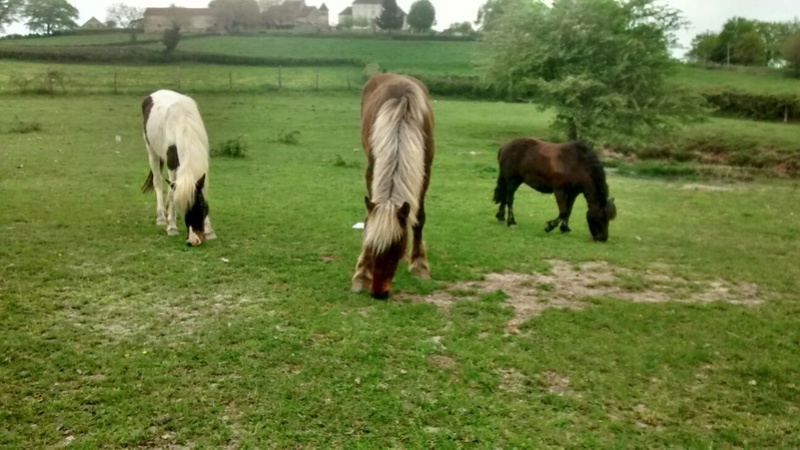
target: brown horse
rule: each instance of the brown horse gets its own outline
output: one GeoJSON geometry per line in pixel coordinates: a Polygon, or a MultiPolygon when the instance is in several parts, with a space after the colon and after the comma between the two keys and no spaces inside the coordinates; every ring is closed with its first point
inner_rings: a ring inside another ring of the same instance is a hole
{"type": "Polygon", "coordinates": [[[494,194],[494,201],[500,205],[496,218],[501,222],[505,220],[505,209],[508,205],[508,214],[507,223],[509,227],[516,226],[513,211],[514,193],[523,182],[541,193],[554,193],[559,209],[559,217],[547,222],[545,231],[550,232],[560,224],[560,230],[565,233],[571,231],[568,225],[574,202],[578,195],[583,193],[588,205],[587,220],[593,240],[604,242],[608,239],[608,224],[616,215],[616,208],[612,199],[608,198],[608,188],[603,167],[595,154],[580,142],[571,142],[560,144],[549,143],[530,137],[512,140],[500,148],[498,155],[500,172],[494,194]]]}
{"type": "Polygon", "coordinates": [[[379,74],[370,79],[363,89],[361,109],[362,119],[362,142],[368,161],[366,180],[368,195],[365,199],[367,212],[361,253],[352,280],[352,289],[357,292],[368,288],[373,298],[387,299],[400,260],[406,255],[409,225],[413,231],[413,245],[409,268],[411,273],[423,279],[429,278],[429,269],[422,233],[426,218],[424,200],[430,179],[430,172],[434,155],[433,114],[426,87],[415,78],[391,74],[379,74]]]}

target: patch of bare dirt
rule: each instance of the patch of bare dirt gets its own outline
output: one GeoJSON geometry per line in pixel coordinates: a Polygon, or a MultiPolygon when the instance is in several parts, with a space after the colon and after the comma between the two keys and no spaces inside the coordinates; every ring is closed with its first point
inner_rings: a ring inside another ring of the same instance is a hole
{"type": "Polygon", "coordinates": [[[692,183],[683,185],[680,189],[685,190],[710,191],[729,191],[733,190],[731,186],[703,184],[692,183]]]}
{"type": "Polygon", "coordinates": [[[522,373],[515,369],[498,369],[497,372],[500,378],[499,389],[505,391],[516,393],[521,393],[523,392],[528,381],[527,377],[522,373]]]}
{"type": "Polygon", "coordinates": [[[428,357],[429,362],[435,366],[440,368],[450,370],[454,369],[457,365],[456,361],[452,358],[448,356],[444,355],[439,355],[435,354],[428,357]]]}
{"type": "Polygon", "coordinates": [[[570,387],[570,380],[566,375],[552,371],[541,373],[540,377],[543,384],[547,391],[558,396],[563,396],[571,392],[570,387]]]}
{"type": "Polygon", "coordinates": [[[634,270],[613,266],[605,262],[588,262],[577,265],[555,259],[549,262],[552,266],[549,273],[524,274],[520,273],[487,274],[482,281],[462,282],[450,284],[445,289],[426,295],[404,295],[408,299],[432,304],[446,309],[460,301],[473,301],[486,294],[501,291],[508,295],[507,304],[516,312],[505,328],[511,333],[516,333],[522,323],[550,308],[569,309],[581,309],[587,306],[585,298],[606,298],[645,303],[655,303],[672,301],[696,303],[722,302],[752,306],[762,304],[757,284],[731,283],[723,280],[691,281],[674,274],[670,266],[663,264],[653,264],[641,270],[634,270]]]}

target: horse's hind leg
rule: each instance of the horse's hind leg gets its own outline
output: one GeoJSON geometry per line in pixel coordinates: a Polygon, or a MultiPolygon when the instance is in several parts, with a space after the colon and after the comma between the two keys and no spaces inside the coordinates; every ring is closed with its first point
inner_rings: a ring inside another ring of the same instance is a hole
{"type": "Polygon", "coordinates": [[[374,261],[371,255],[368,254],[363,247],[355,269],[354,275],[352,278],[352,284],[351,291],[358,292],[368,289],[372,278],[372,276],[374,261]]]}
{"type": "Polygon", "coordinates": [[[559,189],[554,191],[554,193],[558,206],[559,210],[559,214],[556,218],[552,220],[547,222],[545,230],[548,233],[557,227],[564,220],[567,209],[568,200],[567,199],[567,193],[563,190],[559,189]]]}
{"type": "Polygon", "coordinates": [[[424,207],[424,203],[421,203],[417,215],[417,223],[412,227],[413,231],[413,242],[411,258],[409,267],[409,271],[415,276],[422,279],[430,279],[430,271],[423,239],[423,230],[426,218],[424,207]]]}
{"type": "Polygon", "coordinates": [[[562,222],[559,230],[563,233],[567,233],[571,232],[569,225],[569,220],[572,212],[573,206],[578,194],[574,192],[567,192],[566,205],[566,210],[562,212],[562,222]]]}
{"type": "Polygon", "coordinates": [[[504,222],[506,219],[505,211],[506,207],[506,183],[502,172],[498,177],[497,185],[495,189],[494,196],[494,201],[500,205],[496,218],[499,222],[504,222]]]}
{"type": "Polygon", "coordinates": [[[507,223],[508,227],[516,227],[516,222],[514,216],[513,210],[514,196],[516,191],[521,184],[521,180],[513,180],[506,183],[506,202],[508,210],[507,223]]]}

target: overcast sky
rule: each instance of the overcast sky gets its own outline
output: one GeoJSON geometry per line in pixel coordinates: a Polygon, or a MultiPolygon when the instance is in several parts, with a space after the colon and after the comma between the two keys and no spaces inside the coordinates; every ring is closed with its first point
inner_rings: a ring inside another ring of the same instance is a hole
{"type": "MultiPolygon", "coordinates": [[[[800,0],[662,0],[681,11],[691,23],[689,28],[679,34],[681,45],[688,46],[693,36],[707,30],[719,30],[726,19],[735,16],[739,16],[768,21],[787,21],[800,16],[800,0]]],[[[486,0],[431,0],[436,8],[437,16],[437,29],[443,29],[455,22],[475,21],[478,9],[486,0]]],[[[80,0],[69,0],[80,12],[79,25],[93,16],[104,22],[107,7],[116,1],[80,0]]],[[[144,7],[166,7],[173,3],[178,6],[193,7],[206,7],[209,0],[118,0],[129,5],[144,7]]],[[[324,1],[331,11],[331,23],[335,24],[339,12],[352,3],[352,0],[328,0],[324,1]]],[[[23,34],[27,32],[23,25],[17,24],[9,28],[6,32],[23,34]]],[[[413,0],[396,0],[399,6],[407,12],[413,0]]],[[[323,1],[315,0],[306,0],[307,5],[320,6],[323,1]]]]}

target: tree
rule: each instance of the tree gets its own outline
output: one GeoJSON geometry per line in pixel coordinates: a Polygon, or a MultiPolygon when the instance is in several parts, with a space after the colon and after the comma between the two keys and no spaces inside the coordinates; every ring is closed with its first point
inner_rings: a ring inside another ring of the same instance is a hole
{"type": "Polygon", "coordinates": [[[735,40],[731,49],[731,61],[736,64],[748,66],[765,66],[768,61],[768,55],[766,45],[761,35],[757,31],[752,31],[739,36],[735,40]]]}
{"type": "Polygon", "coordinates": [[[491,31],[494,21],[502,16],[506,10],[514,10],[518,0],[489,0],[479,8],[475,24],[479,30],[486,32],[491,31]]]}
{"type": "Polygon", "coordinates": [[[695,36],[691,44],[691,50],[687,53],[687,57],[694,62],[706,63],[711,61],[718,43],[719,35],[712,32],[705,32],[695,36]]]}
{"type": "Polygon", "coordinates": [[[447,29],[442,32],[448,34],[454,34],[458,33],[466,35],[471,35],[475,33],[475,31],[472,26],[471,22],[466,21],[464,22],[452,23],[447,29]]]}
{"type": "Polygon", "coordinates": [[[19,17],[22,13],[25,4],[25,0],[0,0],[0,32],[3,32],[6,26],[16,22],[19,17]]]}
{"type": "Polygon", "coordinates": [[[260,19],[260,7],[256,0],[212,0],[209,4],[209,8],[215,11],[217,15],[221,20],[225,29],[229,31],[248,28],[258,24],[260,19]]]}
{"type": "Polygon", "coordinates": [[[32,32],[42,32],[46,34],[51,34],[56,31],[72,29],[77,27],[76,21],[79,15],[79,11],[65,0],[28,0],[23,14],[28,20],[26,25],[32,32]]]}
{"type": "Polygon", "coordinates": [[[143,19],[144,11],[145,9],[127,5],[123,3],[114,3],[108,7],[106,12],[107,22],[113,22],[122,29],[134,29],[141,19],[143,19]]]}
{"type": "Polygon", "coordinates": [[[781,56],[784,58],[787,64],[790,75],[796,78],[800,78],[800,31],[798,31],[786,39],[782,48],[781,56]]]}
{"type": "Polygon", "coordinates": [[[407,20],[409,25],[414,31],[421,32],[428,32],[435,23],[435,18],[436,12],[432,3],[428,0],[416,0],[411,6],[409,11],[407,20]]]}
{"type": "Polygon", "coordinates": [[[701,99],[697,94],[667,81],[675,64],[671,59],[669,49],[675,43],[674,33],[685,24],[679,12],[654,0],[554,0],[551,8],[539,0],[519,4],[519,9],[513,14],[504,14],[493,26],[493,30],[486,35],[489,58],[484,70],[485,79],[496,86],[525,85],[536,90],[540,108],[555,110],[554,129],[566,132],[570,139],[579,139],[592,143],[634,139],[674,128],[685,121],[699,118],[704,112],[701,99]]]}
{"type": "Polygon", "coordinates": [[[404,19],[404,15],[402,11],[398,6],[395,0],[383,0],[382,7],[382,11],[380,15],[376,20],[376,25],[383,30],[399,30],[403,27],[404,19]]]}
{"type": "Polygon", "coordinates": [[[172,26],[164,31],[162,39],[162,42],[165,47],[166,53],[172,53],[177,47],[182,37],[180,31],[181,27],[177,22],[173,22],[172,26]]]}

